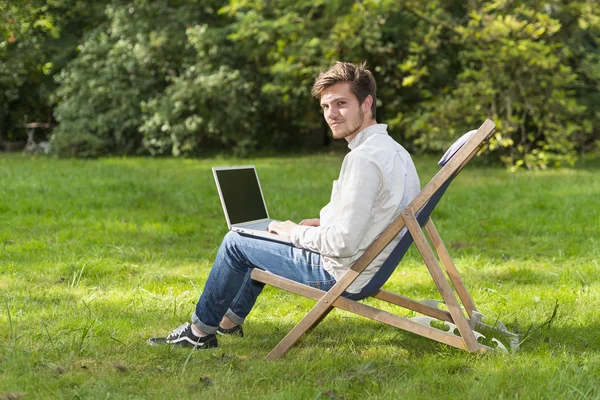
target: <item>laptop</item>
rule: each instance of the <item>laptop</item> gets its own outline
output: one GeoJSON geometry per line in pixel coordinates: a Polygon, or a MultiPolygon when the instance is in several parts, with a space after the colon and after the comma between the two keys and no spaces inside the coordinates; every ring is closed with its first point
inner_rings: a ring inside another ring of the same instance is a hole
{"type": "Polygon", "coordinates": [[[213,167],[212,169],[221,202],[229,229],[233,231],[286,243],[291,243],[289,239],[267,231],[268,224],[273,221],[269,216],[256,170],[253,165],[241,166],[213,167]]]}

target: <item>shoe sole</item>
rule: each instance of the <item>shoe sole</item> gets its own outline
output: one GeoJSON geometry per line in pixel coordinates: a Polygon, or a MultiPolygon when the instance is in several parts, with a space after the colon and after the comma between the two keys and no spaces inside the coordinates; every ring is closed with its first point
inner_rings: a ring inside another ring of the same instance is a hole
{"type": "Polygon", "coordinates": [[[217,335],[226,336],[237,336],[244,337],[244,334],[242,329],[240,329],[233,332],[225,332],[217,330],[216,333],[217,335]]]}
{"type": "Polygon", "coordinates": [[[193,347],[199,350],[213,348],[218,348],[218,344],[213,344],[209,342],[201,343],[193,343],[188,340],[190,339],[185,338],[179,341],[175,342],[174,341],[170,342],[165,338],[151,338],[147,340],[147,344],[151,346],[168,345],[172,345],[175,347],[184,347],[189,348],[193,347]]]}

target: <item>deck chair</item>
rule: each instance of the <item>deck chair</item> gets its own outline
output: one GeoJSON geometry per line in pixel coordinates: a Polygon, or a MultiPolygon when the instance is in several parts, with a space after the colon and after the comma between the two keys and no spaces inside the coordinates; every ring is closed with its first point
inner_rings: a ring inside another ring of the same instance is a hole
{"type": "Polygon", "coordinates": [[[343,277],[327,292],[293,281],[259,269],[253,269],[251,279],[318,301],[307,314],[268,355],[266,359],[276,359],[282,356],[308,331],[315,327],[335,308],[345,310],[469,352],[484,351],[494,349],[506,350],[505,341],[494,339],[486,345],[477,340],[484,336],[477,329],[487,332],[499,332],[512,349],[518,346],[519,336],[508,331],[498,320],[494,326],[483,324],[483,315],[478,312],[441,238],[430,217],[437,204],[451,182],[465,166],[491,138],[495,131],[495,124],[487,119],[478,130],[471,131],[464,135],[451,146],[440,161],[441,169],[414,199],[353,265],[343,277]],[[434,300],[418,301],[381,289],[413,242],[416,246],[442,298],[441,302],[434,300]],[[349,294],[344,291],[400,232],[403,236],[388,258],[367,285],[358,294],[349,294]],[[358,302],[370,296],[423,315],[409,318],[398,315],[358,302]],[[449,283],[436,257],[436,253],[449,278],[449,283]],[[429,244],[425,232],[434,247],[429,244]],[[446,309],[439,307],[443,303],[446,309]]]}

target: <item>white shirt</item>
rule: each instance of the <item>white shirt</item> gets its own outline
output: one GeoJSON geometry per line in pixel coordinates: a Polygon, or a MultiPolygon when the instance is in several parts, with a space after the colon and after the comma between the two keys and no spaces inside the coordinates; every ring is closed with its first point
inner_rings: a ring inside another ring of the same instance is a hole
{"type": "MultiPolygon", "coordinates": [[[[296,246],[322,254],[324,268],[338,281],[352,265],[391,223],[420,191],[420,182],[413,162],[408,152],[388,135],[386,124],[376,124],[366,128],[353,138],[348,146],[351,150],[344,159],[338,180],[334,181],[330,202],[320,211],[320,227],[298,226],[291,231],[291,241],[296,246]]],[[[348,293],[357,293],[366,285],[389,255],[401,238],[400,233],[347,289],[348,293]]]]}

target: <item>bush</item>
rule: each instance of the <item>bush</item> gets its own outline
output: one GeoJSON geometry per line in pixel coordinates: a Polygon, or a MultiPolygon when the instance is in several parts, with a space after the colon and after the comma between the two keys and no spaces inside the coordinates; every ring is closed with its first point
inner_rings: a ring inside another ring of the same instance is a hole
{"type": "Polygon", "coordinates": [[[421,149],[440,150],[462,133],[475,127],[486,118],[494,119],[498,130],[490,145],[490,150],[498,155],[503,162],[514,167],[543,168],[551,165],[572,164],[576,158],[576,137],[591,134],[592,123],[583,117],[586,107],[579,103],[574,90],[579,78],[568,63],[569,49],[560,41],[553,39],[561,29],[561,23],[547,14],[522,6],[509,13],[490,5],[487,9],[471,13],[468,25],[455,27],[453,40],[462,45],[458,56],[462,68],[456,80],[425,102],[419,112],[405,120],[403,126],[421,149]]]}
{"type": "Polygon", "coordinates": [[[433,0],[396,2],[389,1],[255,0],[153,2],[138,0],[124,4],[115,1],[106,11],[107,22],[89,33],[77,56],[58,76],[60,102],[54,113],[60,124],[52,139],[60,154],[93,156],[108,154],[197,155],[214,148],[230,150],[241,156],[259,148],[291,148],[323,146],[328,131],[318,111],[317,103],[310,95],[310,87],[317,74],[338,59],[355,62],[368,61],[378,82],[378,120],[389,124],[393,135],[412,151],[440,152],[462,133],[479,125],[486,117],[494,120],[498,128],[489,150],[507,165],[515,167],[540,168],[573,163],[580,151],[593,151],[600,134],[597,124],[600,114],[595,108],[600,87],[599,49],[600,17],[597,10],[584,0],[565,3],[501,0],[490,3],[433,0]]]}
{"type": "Polygon", "coordinates": [[[141,145],[142,139],[139,129],[143,122],[141,106],[142,102],[165,90],[170,79],[178,75],[186,56],[185,22],[198,20],[201,10],[196,2],[168,2],[135,1],[124,5],[117,3],[106,8],[108,23],[97,27],[79,48],[79,55],[57,77],[60,87],[57,93],[61,100],[55,111],[56,118],[60,123],[52,138],[59,154],[68,155],[79,153],[88,141],[89,135],[96,137],[103,145],[84,150],[87,155],[101,155],[97,152],[116,154],[138,154],[146,151],[141,145]]]}

